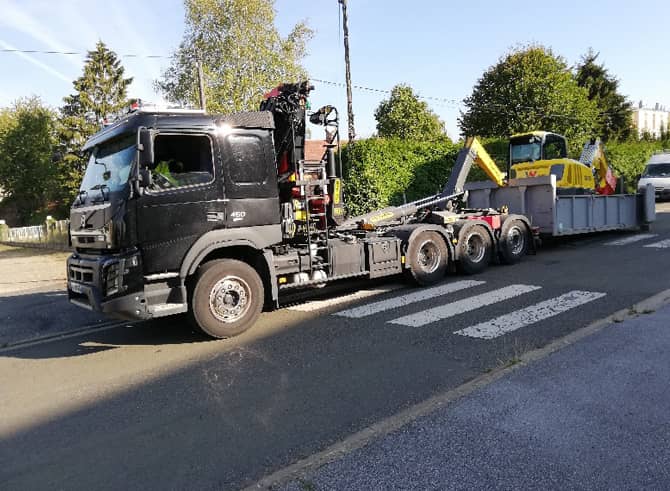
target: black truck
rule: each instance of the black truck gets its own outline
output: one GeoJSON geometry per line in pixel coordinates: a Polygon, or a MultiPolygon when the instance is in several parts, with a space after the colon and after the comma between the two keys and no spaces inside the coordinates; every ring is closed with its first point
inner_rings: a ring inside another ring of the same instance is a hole
{"type": "MultiPolygon", "coordinates": [[[[237,335],[253,325],[263,308],[277,308],[281,294],[288,290],[320,287],[329,282],[350,278],[375,278],[403,273],[421,286],[437,282],[454,266],[467,273],[478,273],[493,260],[515,263],[532,247],[532,230],[526,217],[501,210],[471,210],[463,208],[460,190],[448,185],[444,192],[418,201],[347,219],[344,210],[337,110],[329,105],[311,113],[308,109],[309,83],[283,84],[266,95],[259,111],[213,116],[200,111],[156,111],[148,108],[133,110],[93,136],[84,147],[90,158],[78,196],[70,211],[70,239],[75,251],[67,260],[69,301],[79,306],[127,319],[148,319],[188,312],[195,325],[210,336],[221,338],[237,335]],[[310,161],[303,158],[307,122],[326,127],[327,142],[322,159],[310,161]]],[[[471,159],[461,155],[449,181],[462,184],[471,159]]]]}

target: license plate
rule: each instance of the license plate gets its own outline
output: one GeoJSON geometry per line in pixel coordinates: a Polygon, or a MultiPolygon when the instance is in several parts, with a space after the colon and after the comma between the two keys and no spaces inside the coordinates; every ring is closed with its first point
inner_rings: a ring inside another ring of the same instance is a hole
{"type": "Polygon", "coordinates": [[[74,292],[76,293],[83,294],[83,288],[80,284],[72,282],[71,284],[70,282],[70,289],[74,292]]]}

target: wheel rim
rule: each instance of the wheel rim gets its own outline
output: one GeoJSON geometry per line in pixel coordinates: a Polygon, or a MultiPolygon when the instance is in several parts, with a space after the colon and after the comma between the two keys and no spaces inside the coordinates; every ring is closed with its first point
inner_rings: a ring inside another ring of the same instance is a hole
{"type": "Polygon", "coordinates": [[[441,253],[436,244],[432,241],[426,241],[421,244],[418,253],[418,263],[422,271],[426,273],[431,273],[437,270],[441,261],[441,253]]]}
{"type": "Polygon", "coordinates": [[[225,276],[216,283],[210,292],[209,301],[210,310],[213,316],[220,321],[226,323],[233,323],[243,318],[250,309],[252,296],[250,286],[242,279],[235,276],[225,276]]]}
{"type": "Polygon", "coordinates": [[[520,255],[525,247],[526,237],[524,232],[518,226],[514,226],[509,229],[507,236],[507,240],[510,245],[510,249],[513,255],[520,255]]]}
{"type": "Polygon", "coordinates": [[[486,252],[486,246],[482,237],[482,236],[477,233],[473,233],[468,236],[466,243],[467,248],[466,253],[471,262],[475,263],[479,263],[484,259],[486,252]]]}

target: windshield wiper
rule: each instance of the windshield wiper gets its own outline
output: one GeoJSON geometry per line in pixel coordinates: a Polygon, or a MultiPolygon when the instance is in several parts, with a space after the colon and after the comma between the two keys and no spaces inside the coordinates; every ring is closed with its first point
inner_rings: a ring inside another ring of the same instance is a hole
{"type": "Polygon", "coordinates": [[[109,194],[109,187],[108,185],[103,183],[104,184],[98,184],[90,188],[91,191],[95,190],[99,190],[102,196],[102,200],[103,202],[107,200],[105,196],[104,189],[106,188],[109,194]]]}

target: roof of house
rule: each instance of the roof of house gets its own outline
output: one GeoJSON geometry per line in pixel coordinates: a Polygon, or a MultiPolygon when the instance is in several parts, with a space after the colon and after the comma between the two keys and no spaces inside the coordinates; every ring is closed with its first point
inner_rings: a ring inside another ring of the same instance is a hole
{"type": "Polygon", "coordinates": [[[320,161],[322,158],[326,150],[326,140],[305,140],[304,151],[305,155],[304,156],[305,160],[310,161],[320,161]]]}

